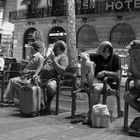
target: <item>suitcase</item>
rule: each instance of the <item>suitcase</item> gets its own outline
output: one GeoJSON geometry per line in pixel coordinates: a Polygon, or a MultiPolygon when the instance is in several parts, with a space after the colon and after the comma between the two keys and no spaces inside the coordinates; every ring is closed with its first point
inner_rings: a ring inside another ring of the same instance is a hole
{"type": "Polygon", "coordinates": [[[26,117],[33,117],[39,115],[41,106],[41,88],[39,86],[31,85],[25,85],[27,86],[23,86],[20,88],[20,92],[19,97],[20,103],[19,105],[21,114],[26,117]]]}

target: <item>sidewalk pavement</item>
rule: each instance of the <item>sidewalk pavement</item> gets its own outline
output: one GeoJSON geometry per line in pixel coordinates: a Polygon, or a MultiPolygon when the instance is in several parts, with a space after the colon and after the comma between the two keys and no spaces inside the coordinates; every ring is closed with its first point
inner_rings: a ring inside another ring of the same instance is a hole
{"type": "MultiPolygon", "coordinates": [[[[64,93],[61,93],[60,98],[60,111],[58,116],[54,115],[54,113],[51,115],[43,115],[31,118],[28,118],[22,117],[17,107],[0,107],[0,140],[92,140],[90,139],[97,140],[113,140],[111,139],[118,140],[137,140],[140,138],[133,137],[128,135],[122,131],[123,129],[123,117],[118,119],[117,116],[116,106],[115,106],[113,118],[112,123],[111,123],[109,128],[92,128],[86,125],[82,125],[81,123],[73,124],[70,123],[71,100],[70,93],[64,91],[64,93]]],[[[88,105],[87,100],[87,94],[77,97],[77,108],[78,108],[76,113],[81,115],[82,114],[86,112],[87,112],[88,105]]],[[[136,111],[131,108],[130,110],[129,123],[133,120],[133,118],[139,115],[136,111]]],[[[121,106],[123,110],[123,103],[124,86],[122,86],[121,91],[121,106]]],[[[55,98],[53,101],[52,107],[55,107],[55,98]]]]}
{"type": "Polygon", "coordinates": [[[97,140],[102,140],[100,139],[107,140],[113,140],[111,139],[118,140],[138,140],[139,138],[128,136],[122,131],[123,129],[123,118],[117,119],[119,118],[114,118],[112,123],[111,123],[109,128],[92,128],[86,125],[82,125],[81,123],[73,124],[70,123],[70,112],[64,110],[57,116],[53,115],[49,115],[39,116],[31,118],[23,118],[19,113],[19,112],[18,108],[14,107],[2,107],[4,108],[0,108],[0,140],[92,140],[90,139],[97,140]]]}

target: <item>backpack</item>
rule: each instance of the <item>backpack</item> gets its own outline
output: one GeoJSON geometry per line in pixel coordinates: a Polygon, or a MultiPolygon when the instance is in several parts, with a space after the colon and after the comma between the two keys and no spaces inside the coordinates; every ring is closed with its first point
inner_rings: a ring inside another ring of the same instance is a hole
{"type": "Polygon", "coordinates": [[[129,134],[133,136],[140,137],[140,117],[136,117],[132,122],[130,125],[129,130],[129,134]]]}

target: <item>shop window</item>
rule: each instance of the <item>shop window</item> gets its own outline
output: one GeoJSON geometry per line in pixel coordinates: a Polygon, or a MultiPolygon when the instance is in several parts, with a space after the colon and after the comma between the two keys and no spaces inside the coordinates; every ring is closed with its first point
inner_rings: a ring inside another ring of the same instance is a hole
{"type": "Polygon", "coordinates": [[[66,7],[65,9],[66,5],[65,6],[66,2],[63,1],[65,0],[53,0],[52,3],[52,15],[55,16],[61,16],[65,15],[66,11],[66,7]]]}
{"type": "Polygon", "coordinates": [[[61,27],[55,27],[52,29],[51,30],[49,33],[49,44],[52,44],[58,40],[62,40],[66,42],[66,34],[65,30],[61,27]]]}

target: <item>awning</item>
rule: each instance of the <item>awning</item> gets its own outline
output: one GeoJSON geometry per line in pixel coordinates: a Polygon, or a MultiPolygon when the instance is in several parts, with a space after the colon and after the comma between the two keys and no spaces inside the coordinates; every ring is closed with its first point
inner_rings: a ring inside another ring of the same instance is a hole
{"type": "Polygon", "coordinates": [[[21,5],[27,5],[31,3],[31,0],[23,0],[21,3],[21,5]]]}

